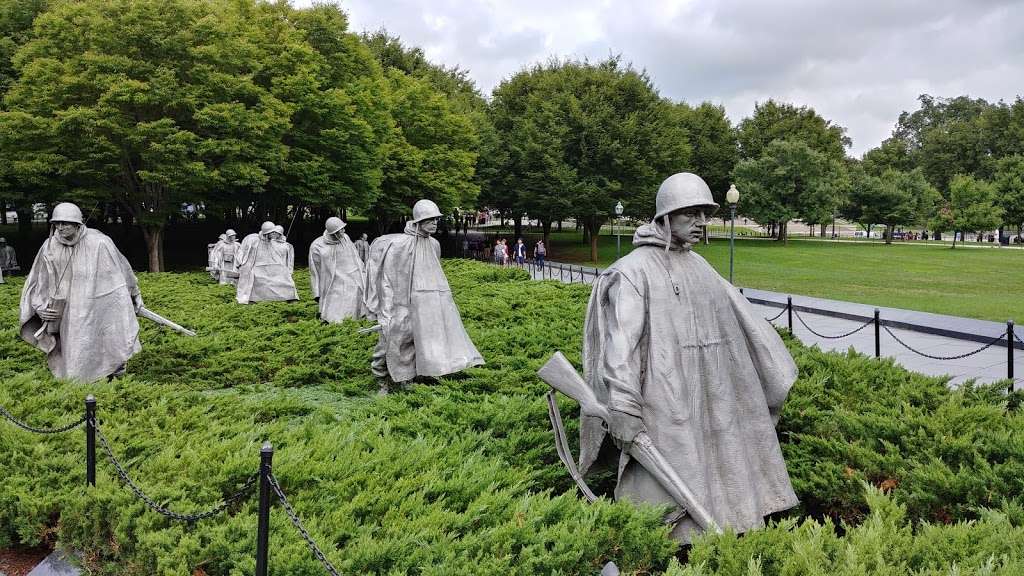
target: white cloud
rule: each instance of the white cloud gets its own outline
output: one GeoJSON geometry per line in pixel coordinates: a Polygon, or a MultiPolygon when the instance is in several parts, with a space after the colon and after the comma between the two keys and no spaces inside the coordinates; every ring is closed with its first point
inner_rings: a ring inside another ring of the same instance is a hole
{"type": "Polygon", "coordinates": [[[563,0],[349,0],[343,3],[355,31],[385,28],[408,43],[422,47],[430,60],[467,69],[485,94],[517,70],[553,56],[600,59],[614,53],[647,70],[663,95],[679,100],[721,102],[736,122],[752,111],[755,102],[773,98],[812,107],[827,118],[847,128],[854,143],[851,154],[859,155],[889,135],[900,111],[917,109],[916,98],[921,92],[943,97],[964,94],[994,100],[1011,100],[1024,90],[1024,2],[1005,0],[861,0],[779,0],[774,2],[729,0],[563,0]]]}

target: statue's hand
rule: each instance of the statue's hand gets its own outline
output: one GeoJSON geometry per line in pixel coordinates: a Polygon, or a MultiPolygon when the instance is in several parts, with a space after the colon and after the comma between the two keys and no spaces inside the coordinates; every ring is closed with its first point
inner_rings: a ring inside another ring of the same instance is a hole
{"type": "Polygon", "coordinates": [[[623,449],[634,440],[637,435],[642,432],[646,432],[646,428],[641,418],[633,415],[618,411],[613,409],[609,411],[610,417],[609,430],[614,439],[618,440],[622,444],[623,449]]]}
{"type": "Polygon", "coordinates": [[[60,319],[61,315],[60,313],[56,311],[49,308],[42,308],[37,311],[37,315],[44,321],[55,321],[60,319]]]}
{"type": "Polygon", "coordinates": [[[132,298],[134,306],[135,312],[138,313],[144,307],[144,303],[140,292],[139,294],[135,294],[132,298]]]}

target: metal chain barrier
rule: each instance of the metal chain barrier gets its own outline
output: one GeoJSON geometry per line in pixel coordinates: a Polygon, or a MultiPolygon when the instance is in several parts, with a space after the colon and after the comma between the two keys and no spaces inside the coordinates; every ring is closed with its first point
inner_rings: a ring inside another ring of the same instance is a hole
{"type": "Polygon", "coordinates": [[[786,312],[787,308],[788,307],[783,307],[781,311],[775,316],[771,318],[764,318],[769,322],[773,322],[778,319],[786,312]]]}
{"type": "Polygon", "coordinates": [[[91,423],[95,430],[101,445],[106,453],[108,459],[114,467],[119,477],[128,487],[134,495],[142,501],[152,510],[164,516],[177,520],[191,523],[214,516],[220,513],[233,503],[242,499],[255,486],[259,474],[254,474],[247,479],[240,490],[224,499],[221,503],[206,511],[192,514],[182,514],[174,512],[161,506],[148,496],[132,481],[123,467],[115,457],[109,443],[101,431],[97,423],[94,419],[91,423]]]}
{"type": "Polygon", "coordinates": [[[964,358],[975,355],[989,348],[1004,339],[1005,335],[1002,334],[996,337],[976,350],[963,354],[952,356],[938,356],[925,353],[915,349],[907,344],[893,333],[888,326],[883,325],[882,328],[898,343],[905,348],[918,355],[934,360],[955,360],[964,358]]]}
{"type": "Polygon", "coordinates": [[[1024,339],[1020,339],[1022,338],[1014,331],[1012,333],[1015,339],[1022,344],[1024,344],[1024,339]]]}
{"type": "Polygon", "coordinates": [[[268,474],[268,481],[271,487],[277,496],[289,518],[309,547],[312,552],[331,576],[340,576],[338,572],[326,557],[304,527],[288,501],[274,474],[268,474]]]}
{"type": "Polygon", "coordinates": [[[66,432],[74,429],[84,424],[87,420],[84,416],[78,421],[59,428],[37,428],[29,425],[17,419],[4,408],[0,406],[0,415],[18,427],[26,431],[38,434],[56,434],[66,432]]]}
{"type": "Polygon", "coordinates": [[[855,334],[874,322],[874,320],[870,319],[866,322],[853,330],[843,334],[834,336],[825,335],[818,332],[809,327],[798,311],[794,309],[794,313],[801,324],[814,335],[824,339],[842,339],[855,334]]]}

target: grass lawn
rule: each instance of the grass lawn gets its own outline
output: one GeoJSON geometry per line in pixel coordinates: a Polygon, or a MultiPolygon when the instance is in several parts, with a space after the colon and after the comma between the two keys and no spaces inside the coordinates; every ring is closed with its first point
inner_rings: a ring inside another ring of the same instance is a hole
{"type": "MultiPolygon", "coordinates": [[[[997,321],[1012,319],[1024,322],[1024,304],[1018,288],[1024,284],[1024,251],[1015,249],[950,248],[946,245],[827,242],[792,239],[786,247],[772,241],[736,239],[735,274],[736,285],[789,293],[997,321]]],[[[579,234],[567,233],[552,236],[549,260],[590,264],[590,247],[581,243],[579,234]]],[[[698,246],[697,251],[722,273],[728,275],[729,257],[729,240],[714,239],[711,244],[698,246]]],[[[606,267],[617,257],[615,236],[601,236],[599,247],[599,267],[606,267]]],[[[622,236],[622,253],[627,253],[632,247],[630,236],[622,236]]]]}

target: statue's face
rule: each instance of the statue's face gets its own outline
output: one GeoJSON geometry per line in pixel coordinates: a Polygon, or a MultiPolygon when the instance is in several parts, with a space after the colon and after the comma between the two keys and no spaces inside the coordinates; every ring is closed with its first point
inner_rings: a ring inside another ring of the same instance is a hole
{"type": "Polygon", "coordinates": [[[344,232],[344,229],[339,229],[339,230],[335,232],[330,234],[331,238],[336,241],[340,241],[341,237],[344,232]]]}
{"type": "Polygon", "coordinates": [[[703,234],[703,230],[707,223],[706,209],[702,207],[694,207],[680,210],[674,212],[669,215],[669,225],[674,242],[679,244],[687,248],[699,242],[703,234]]]}
{"type": "Polygon", "coordinates": [[[437,231],[438,223],[438,218],[432,218],[420,222],[421,229],[428,234],[432,234],[437,231]]]}
{"type": "Polygon", "coordinates": [[[282,235],[275,231],[271,231],[273,232],[269,232],[267,236],[271,240],[276,240],[282,237],[282,235]]]}
{"type": "Polygon", "coordinates": [[[68,240],[74,239],[78,232],[80,224],[71,222],[55,222],[54,225],[56,231],[63,239],[68,240]]]}
{"type": "Polygon", "coordinates": [[[236,241],[236,237],[233,235],[229,235],[231,236],[227,236],[225,240],[226,240],[227,243],[232,243],[236,241]]]}

